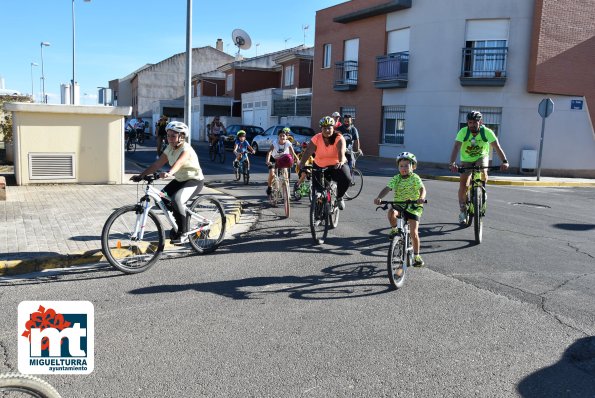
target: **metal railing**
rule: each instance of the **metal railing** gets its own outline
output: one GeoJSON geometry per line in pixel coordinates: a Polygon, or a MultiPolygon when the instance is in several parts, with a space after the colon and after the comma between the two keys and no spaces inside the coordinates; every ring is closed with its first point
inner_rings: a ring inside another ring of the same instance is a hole
{"type": "Polygon", "coordinates": [[[398,52],[376,57],[377,68],[376,69],[376,81],[397,80],[408,80],[408,72],[409,52],[398,52]]]}
{"type": "Polygon", "coordinates": [[[507,56],[508,47],[477,47],[475,48],[463,48],[462,51],[461,77],[466,78],[502,78],[506,77],[507,56]]]}
{"type": "Polygon", "coordinates": [[[335,86],[346,85],[355,86],[358,82],[358,61],[342,61],[335,63],[335,86]]]}

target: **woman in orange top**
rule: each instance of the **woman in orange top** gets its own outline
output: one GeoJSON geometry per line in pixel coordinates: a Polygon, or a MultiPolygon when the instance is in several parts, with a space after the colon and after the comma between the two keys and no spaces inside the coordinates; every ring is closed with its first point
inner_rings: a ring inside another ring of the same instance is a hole
{"type": "Polygon", "coordinates": [[[323,189],[320,184],[320,178],[321,168],[328,168],[325,172],[325,178],[329,178],[337,183],[337,204],[340,210],[344,210],[345,206],[343,197],[349,186],[351,181],[350,173],[345,155],[346,145],[345,140],[341,134],[334,130],[335,121],[329,116],[325,116],[320,121],[321,132],[313,137],[302,155],[300,162],[300,169],[302,169],[307,159],[313,154],[315,154],[313,168],[313,187],[315,192],[323,189]]]}

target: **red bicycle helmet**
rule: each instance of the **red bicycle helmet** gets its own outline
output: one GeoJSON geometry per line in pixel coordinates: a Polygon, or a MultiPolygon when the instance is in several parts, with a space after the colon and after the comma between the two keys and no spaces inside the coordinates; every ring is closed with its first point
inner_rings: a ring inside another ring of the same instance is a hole
{"type": "Polygon", "coordinates": [[[289,154],[285,154],[280,156],[280,157],[276,159],[276,168],[290,168],[293,164],[293,159],[291,155],[289,154]]]}

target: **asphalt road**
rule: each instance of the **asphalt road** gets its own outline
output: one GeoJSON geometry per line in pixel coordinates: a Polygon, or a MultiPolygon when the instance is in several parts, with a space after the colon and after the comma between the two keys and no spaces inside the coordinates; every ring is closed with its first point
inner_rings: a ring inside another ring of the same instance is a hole
{"type": "Polygon", "coordinates": [[[65,397],[294,396],[549,397],[595,397],[595,240],[594,189],[534,188],[490,186],[484,243],[474,246],[472,230],[457,226],[456,183],[425,180],[429,201],[421,224],[422,252],[427,268],[413,269],[403,289],[390,291],[386,275],[387,225],[385,212],[376,212],[372,200],[386,182],[387,175],[366,175],[364,192],[342,212],[340,223],[323,246],[313,245],[307,223],[307,203],[293,203],[291,219],[282,219],[280,209],[270,209],[264,201],[265,177],[262,157],[253,158],[253,181],[248,187],[231,181],[231,166],[201,161],[212,187],[243,198],[247,217],[256,220],[247,230],[240,231],[211,255],[164,260],[141,275],[124,275],[107,267],[52,272],[13,280],[0,288],[0,372],[16,368],[16,308],[22,300],[89,300],[95,305],[95,371],[89,376],[44,375],[65,397]]]}

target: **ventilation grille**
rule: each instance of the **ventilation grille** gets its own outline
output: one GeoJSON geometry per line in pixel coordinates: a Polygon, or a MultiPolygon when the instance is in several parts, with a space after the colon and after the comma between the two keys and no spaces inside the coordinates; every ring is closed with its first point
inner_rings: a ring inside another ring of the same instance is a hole
{"type": "Polygon", "coordinates": [[[75,179],[75,162],[74,153],[29,153],[29,178],[33,180],[52,179],[50,180],[63,179],[75,179]]]}

